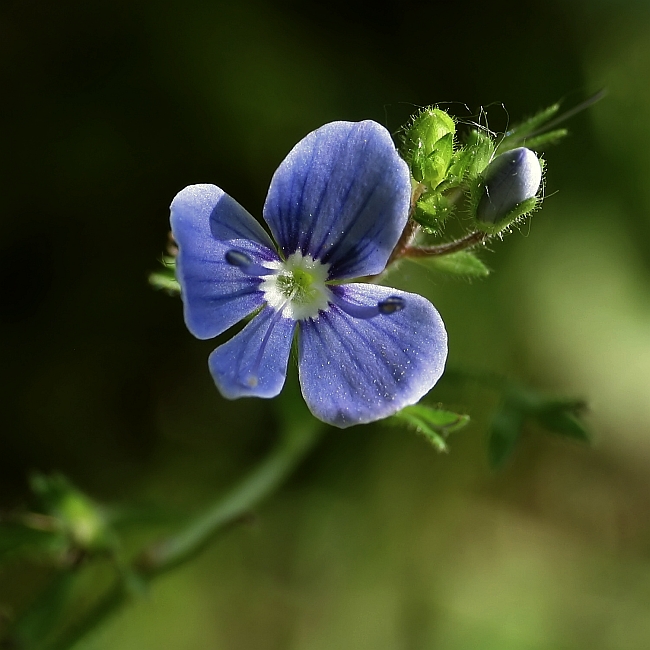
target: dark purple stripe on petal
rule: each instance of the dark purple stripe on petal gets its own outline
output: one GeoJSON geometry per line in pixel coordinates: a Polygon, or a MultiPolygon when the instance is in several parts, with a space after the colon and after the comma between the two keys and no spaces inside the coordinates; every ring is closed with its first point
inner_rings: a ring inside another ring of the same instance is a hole
{"type": "Polygon", "coordinates": [[[443,371],[447,353],[447,338],[443,323],[434,307],[423,297],[375,285],[352,284],[333,287],[336,294],[352,304],[371,306],[394,298],[402,301],[403,309],[364,320],[349,315],[335,305],[317,318],[302,323],[299,350],[300,378],[304,397],[315,416],[336,426],[345,427],[387,417],[403,407],[416,402],[436,383],[443,371]]]}
{"type": "Polygon", "coordinates": [[[381,272],[406,223],[410,198],[410,176],[405,162],[398,155],[388,132],[376,123],[368,121],[360,123],[338,122],[328,124],[313,132],[296,145],[274,174],[263,213],[284,253],[289,255],[299,249],[302,253],[332,264],[330,278],[345,278],[381,272]]]}

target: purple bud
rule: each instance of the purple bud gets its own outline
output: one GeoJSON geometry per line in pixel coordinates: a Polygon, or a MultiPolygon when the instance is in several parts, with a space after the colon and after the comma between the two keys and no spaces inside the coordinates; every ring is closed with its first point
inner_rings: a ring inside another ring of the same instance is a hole
{"type": "Polygon", "coordinates": [[[535,153],[523,146],[506,152],[494,158],[484,172],[484,192],[478,204],[476,215],[477,219],[485,223],[494,224],[500,221],[519,204],[532,198],[536,195],[541,183],[542,171],[540,163],[535,153]]]}

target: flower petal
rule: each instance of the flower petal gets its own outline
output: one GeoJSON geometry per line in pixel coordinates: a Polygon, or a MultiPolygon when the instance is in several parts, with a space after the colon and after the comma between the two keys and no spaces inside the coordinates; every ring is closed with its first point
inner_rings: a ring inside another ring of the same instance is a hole
{"type": "Polygon", "coordinates": [[[186,325],[192,334],[201,339],[211,338],[223,332],[262,305],[264,301],[259,277],[252,277],[226,262],[225,254],[234,248],[243,251],[254,261],[259,263],[279,259],[274,251],[264,243],[264,238],[272,246],[271,240],[252,216],[221,190],[214,185],[194,185],[183,189],[171,203],[171,224],[173,236],[179,247],[176,271],[181,288],[186,325]],[[221,237],[230,237],[229,241],[220,240],[221,237]]]}
{"type": "Polygon", "coordinates": [[[217,387],[224,397],[231,399],[248,396],[271,398],[279,394],[286,378],[287,364],[291,347],[296,321],[283,317],[280,311],[266,307],[236,336],[216,349],[209,357],[209,367],[217,387]]]}
{"type": "Polygon", "coordinates": [[[411,193],[409,168],[398,154],[387,130],[372,120],[358,123],[332,122],[310,133],[293,148],[274,174],[264,208],[264,217],[286,257],[298,250],[331,265],[329,278],[342,279],[374,274],[382,271],[406,224],[411,193]]]}
{"type": "Polygon", "coordinates": [[[400,297],[404,302],[404,309],[390,314],[381,314],[366,320],[350,316],[335,305],[315,319],[301,322],[299,342],[299,366],[302,391],[309,408],[317,418],[341,428],[386,418],[404,407],[415,403],[429,391],[442,375],[447,355],[447,335],[441,318],[429,301],[420,296],[385,287],[365,284],[349,284],[331,288],[338,296],[351,303],[370,306],[392,297],[400,297]]]}

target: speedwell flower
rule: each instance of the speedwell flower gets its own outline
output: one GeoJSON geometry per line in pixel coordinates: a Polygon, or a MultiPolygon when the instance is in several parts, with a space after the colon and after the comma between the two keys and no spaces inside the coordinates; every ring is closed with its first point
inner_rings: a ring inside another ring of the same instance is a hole
{"type": "Polygon", "coordinates": [[[200,340],[215,337],[251,314],[255,314],[242,330],[210,355],[209,367],[217,387],[226,398],[277,396],[284,384],[292,342],[296,337],[301,388],[308,407],[317,418],[341,428],[386,417],[426,395],[442,374],[447,353],[447,337],[442,320],[432,304],[421,296],[373,284],[354,282],[349,280],[381,273],[406,224],[411,192],[409,168],[397,153],[387,130],[373,121],[331,123],[312,132],[296,145],[274,174],[262,214],[278,247],[255,219],[219,187],[207,184],[188,186],[177,195],[171,205],[172,234],[179,246],[177,269],[187,327],[200,340]]]}

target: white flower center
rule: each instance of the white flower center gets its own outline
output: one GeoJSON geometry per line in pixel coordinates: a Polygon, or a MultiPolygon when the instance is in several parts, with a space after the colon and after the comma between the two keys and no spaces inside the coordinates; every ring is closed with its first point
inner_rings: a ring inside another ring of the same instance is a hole
{"type": "Polygon", "coordinates": [[[265,300],[272,307],[283,312],[281,316],[295,320],[301,320],[317,317],[320,310],[328,310],[328,304],[332,295],[326,284],[330,264],[324,264],[308,255],[303,256],[300,251],[296,251],[284,261],[267,263],[263,266],[277,271],[263,278],[260,288],[264,293],[265,300]]]}

